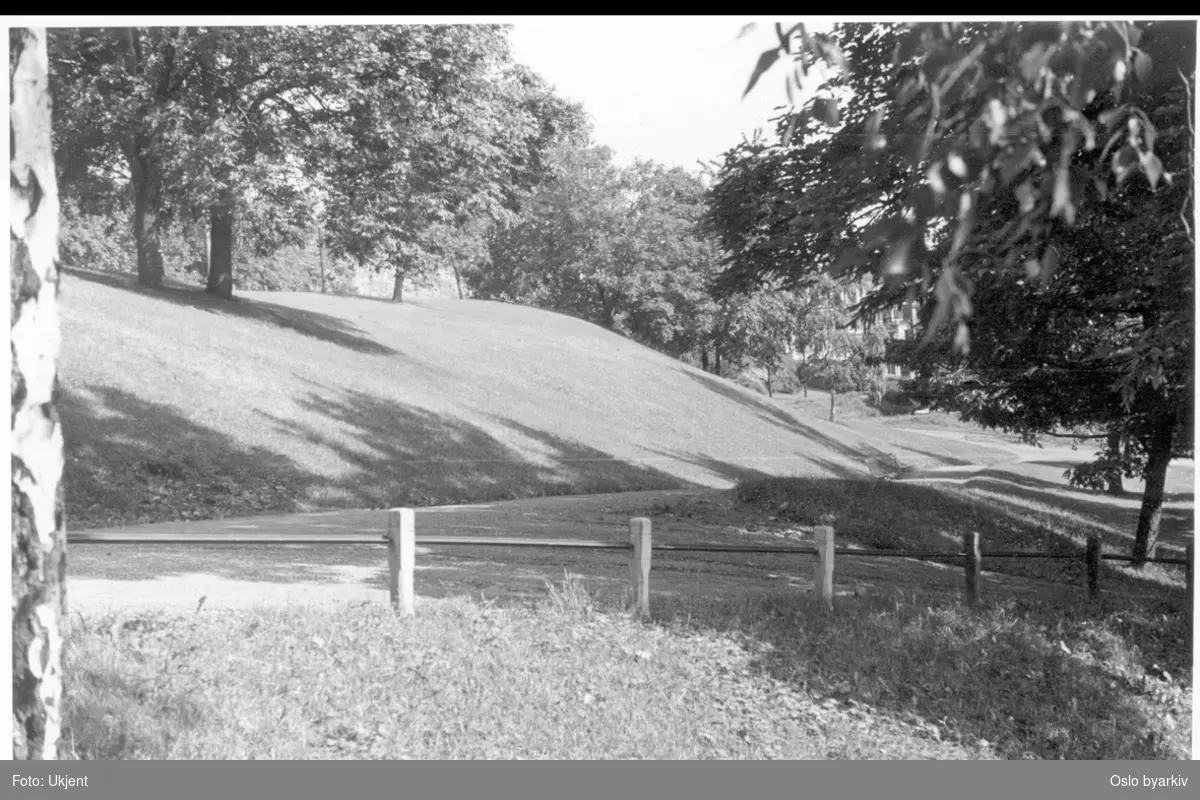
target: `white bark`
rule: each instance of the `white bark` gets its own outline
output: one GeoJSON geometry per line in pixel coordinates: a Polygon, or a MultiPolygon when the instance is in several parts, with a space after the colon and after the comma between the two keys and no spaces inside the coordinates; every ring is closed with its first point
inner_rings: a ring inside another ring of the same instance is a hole
{"type": "Polygon", "coordinates": [[[24,29],[17,44],[12,74],[10,197],[12,412],[11,436],[13,525],[13,754],[16,759],[57,759],[62,719],[63,689],[62,661],[65,625],[65,547],[60,490],[63,462],[63,439],[55,401],[59,347],[57,243],[59,213],[52,152],[45,29],[24,29]]]}

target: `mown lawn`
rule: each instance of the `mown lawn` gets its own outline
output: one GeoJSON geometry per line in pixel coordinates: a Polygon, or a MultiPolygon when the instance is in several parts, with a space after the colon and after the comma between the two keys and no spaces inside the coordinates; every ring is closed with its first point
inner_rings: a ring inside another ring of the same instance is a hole
{"type": "Polygon", "coordinates": [[[129,277],[70,271],[62,283],[61,405],[67,452],[65,479],[68,525],[75,529],[324,509],[418,506],[540,496],[699,486],[725,489],[746,478],[776,475],[843,477],[864,472],[863,458],[886,449],[927,465],[995,460],[998,452],[975,443],[936,443],[924,453],[890,447],[886,436],[868,435],[798,412],[586,322],[553,312],[493,302],[426,298],[396,305],[372,299],[300,293],[242,292],[234,302],[217,301],[196,288],[173,285],[159,292],[139,289],[129,277]]]}

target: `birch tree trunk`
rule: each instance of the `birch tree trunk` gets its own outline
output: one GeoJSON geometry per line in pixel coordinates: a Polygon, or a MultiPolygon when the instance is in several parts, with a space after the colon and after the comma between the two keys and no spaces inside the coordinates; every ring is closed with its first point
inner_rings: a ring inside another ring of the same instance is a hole
{"type": "Polygon", "coordinates": [[[13,759],[57,759],[63,708],[62,658],[66,633],[65,542],[61,488],[63,441],[56,401],[59,340],[57,245],[59,212],[51,140],[51,111],[47,77],[47,53],[45,28],[28,28],[14,32],[10,62],[10,145],[11,375],[13,733],[13,759]]]}

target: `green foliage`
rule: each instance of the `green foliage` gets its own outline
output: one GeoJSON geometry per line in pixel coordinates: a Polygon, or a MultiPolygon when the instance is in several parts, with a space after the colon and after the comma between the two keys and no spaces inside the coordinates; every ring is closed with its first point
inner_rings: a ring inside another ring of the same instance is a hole
{"type": "Polygon", "coordinates": [[[1139,442],[1122,466],[1149,480],[1136,548],[1140,553],[1155,528],[1167,459],[1190,451],[1194,312],[1193,194],[1195,23],[1064,22],[838,26],[833,42],[800,39],[800,59],[822,58],[836,68],[813,102],[779,119],[775,145],[751,141],[729,152],[713,191],[707,221],[729,256],[722,281],[726,289],[767,280],[799,286],[816,274],[878,274],[877,286],[858,309],[863,318],[921,296],[924,343],[897,343],[892,352],[926,378],[939,403],[973,420],[1034,438],[1057,429],[1118,429],[1139,442]]]}
{"type": "MultiPolygon", "coordinates": [[[[254,250],[236,258],[242,264],[300,244],[316,219],[323,219],[332,256],[349,255],[361,264],[407,268],[418,278],[463,256],[459,249],[443,247],[448,239],[474,238],[477,252],[484,222],[520,205],[521,193],[544,177],[544,150],[555,142],[585,136],[588,122],[581,108],[558,97],[537,75],[512,62],[504,29],[498,26],[253,26],[234,28],[206,27],[57,29],[52,44],[52,82],[56,97],[56,154],[66,193],[93,210],[131,189],[144,240],[161,238],[174,220],[208,224],[211,212],[234,220],[240,242],[254,250]]],[[[213,264],[233,261],[223,234],[213,264]]],[[[138,247],[139,273],[149,251],[138,247]]],[[[261,285],[260,275],[237,283],[261,285]]]]}
{"type": "Polygon", "coordinates": [[[76,199],[66,198],[60,204],[59,256],[63,265],[98,271],[122,273],[128,272],[135,246],[131,234],[131,230],[125,215],[83,213],[76,199]]]}
{"type": "Polygon", "coordinates": [[[703,186],[685,171],[642,161],[624,169],[614,164],[609,149],[564,146],[553,151],[548,159],[549,179],[529,194],[523,212],[497,226],[488,235],[488,256],[466,277],[474,296],[520,302],[569,312],[625,334],[656,349],[679,356],[707,345],[717,310],[706,288],[716,264],[715,251],[694,225],[702,209],[703,186]]]}
{"type": "Polygon", "coordinates": [[[406,26],[370,34],[375,45],[365,53],[352,89],[344,101],[346,113],[325,143],[323,172],[329,189],[327,221],[333,251],[351,256],[364,265],[393,268],[405,276],[425,276],[449,266],[470,270],[482,255],[481,238],[492,223],[508,217],[520,207],[525,193],[545,178],[545,151],[559,142],[585,135],[589,124],[580,107],[562,100],[536,75],[513,62],[503,27],[488,26],[406,26]],[[449,242],[466,239],[467,255],[449,242]]]}

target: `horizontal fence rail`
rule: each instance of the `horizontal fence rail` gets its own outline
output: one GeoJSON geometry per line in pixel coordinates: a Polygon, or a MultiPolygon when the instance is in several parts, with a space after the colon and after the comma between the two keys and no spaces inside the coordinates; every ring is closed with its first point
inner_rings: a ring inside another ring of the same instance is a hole
{"type": "Polygon", "coordinates": [[[198,543],[229,544],[368,544],[379,545],[387,543],[387,537],[379,534],[317,534],[297,533],[279,534],[269,533],[247,534],[214,534],[179,532],[124,532],[68,532],[68,545],[87,544],[143,543],[152,544],[194,544],[198,543]]]}
{"type": "MultiPolygon", "coordinates": [[[[1103,552],[1099,536],[1089,536],[1084,553],[1013,551],[983,551],[978,532],[964,534],[962,551],[905,551],[893,549],[834,547],[834,529],[828,525],[814,528],[811,545],[733,545],[698,543],[651,543],[651,521],[647,518],[631,518],[628,541],[468,536],[415,536],[415,510],[403,508],[388,510],[388,533],[313,534],[309,533],[257,533],[215,534],[179,532],[69,532],[68,544],[290,544],[387,545],[389,567],[389,589],[392,605],[403,614],[413,614],[414,602],[413,584],[416,546],[551,547],[573,549],[613,550],[630,551],[630,578],[635,616],[649,615],[649,575],[652,551],[790,554],[807,556],[812,562],[813,590],[827,603],[832,603],[834,556],[956,560],[963,561],[965,601],[972,606],[978,603],[982,561],[997,558],[1031,558],[1084,560],[1086,566],[1088,598],[1099,596],[1101,561],[1134,562],[1134,557],[1103,552]]],[[[1144,559],[1145,563],[1184,565],[1190,610],[1194,593],[1194,542],[1187,545],[1185,557],[1157,557],[1144,559]]]]}

